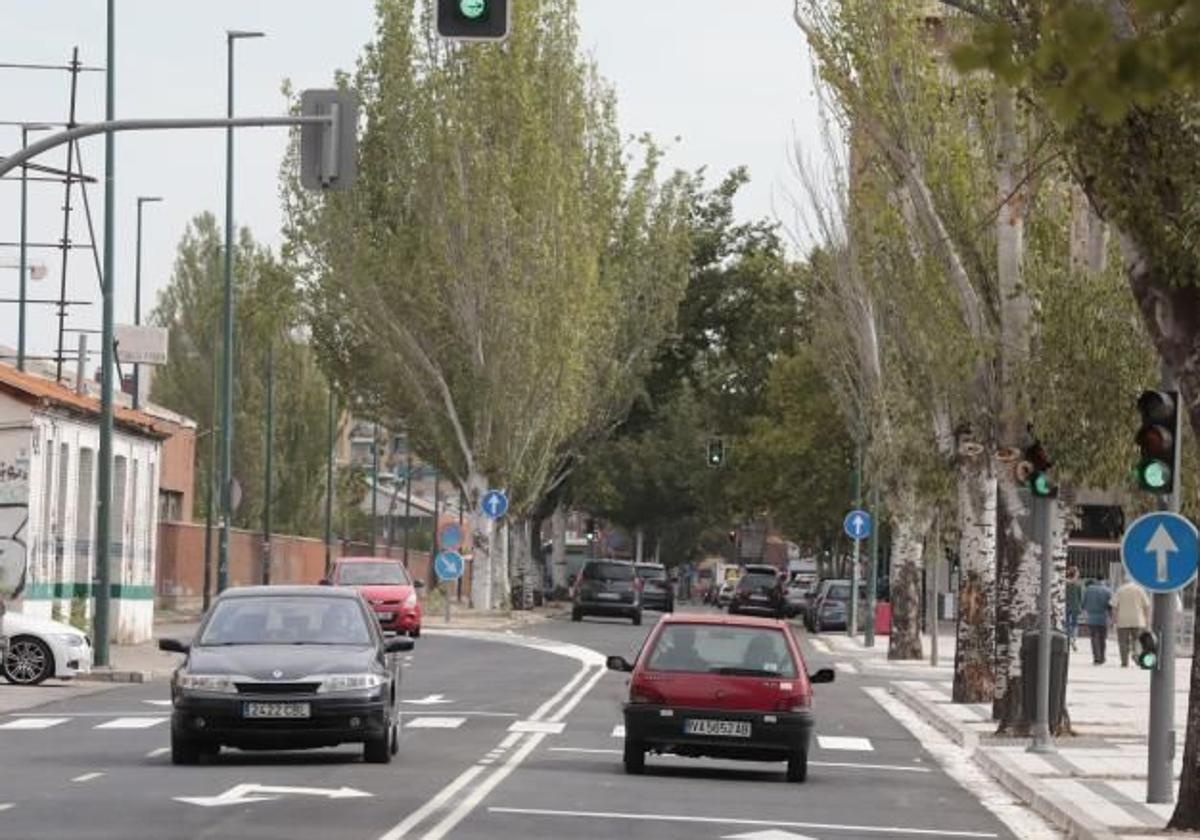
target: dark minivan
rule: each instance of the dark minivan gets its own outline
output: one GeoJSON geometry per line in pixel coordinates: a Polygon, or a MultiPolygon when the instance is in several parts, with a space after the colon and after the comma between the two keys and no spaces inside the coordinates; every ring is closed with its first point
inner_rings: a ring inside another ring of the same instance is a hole
{"type": "Polygon", "coordinates": [[[643,608],[667,612],[672,612],[674,608],[674,591],[667,570],[663,565],[655,563],[637,563],[635,567],[635,573],[642,584],[641,597],[643,608]]]}
{"type": "Polygon", "coordinates": [[[588,560],[580,572],[574,586],[572,620],[578,622],[586,615],[626,617],[635,625],[640,625],[642,619],[641,582],[635,573],[634,565],[628,561],[606,560],[588,560]]]}
{"type": "Polygon", "coordinates": [[[747,566],[745,572],[738,582],[728,608],[730,614],[749,613],[756,613],[778,618],[786,617],[787,605],[783,579],[773,567],[765,566],[747,566]]]}

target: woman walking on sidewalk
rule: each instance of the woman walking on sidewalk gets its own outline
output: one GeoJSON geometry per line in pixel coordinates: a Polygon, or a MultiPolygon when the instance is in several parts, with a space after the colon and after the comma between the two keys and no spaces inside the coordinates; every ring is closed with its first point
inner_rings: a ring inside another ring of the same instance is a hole
{"type": "Polygon", "coordinates": [[[1067,568],[1067,582],[1065,596],[1065,631],[1068,637],[1071,650],[1077,650],[1076,642],[1083,597],[1083,586],[1080,580],[1078,567],[1072,565],[1067,568]]]}
{"type": "Polygon", "coordinates": [[[1106,660],[1106,649],[1110,608],[1113,594],[1102,577],[1089,584],[1083,595],[1082,608],[1087,617],[1094,664],[1103,665],[1106,660]]]}

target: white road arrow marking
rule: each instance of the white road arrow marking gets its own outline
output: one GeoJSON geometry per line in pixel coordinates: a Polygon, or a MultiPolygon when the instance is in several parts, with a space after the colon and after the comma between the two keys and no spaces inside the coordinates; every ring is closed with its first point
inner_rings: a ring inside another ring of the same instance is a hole
{"type": "Polygon", "coordinates": [[[1146,551],[1155,555],[1157,564],[1156,575],[1159,583],[1167,583],[1169,575],[1168,555],[1180,551],[1165,527],[1160,524],[1147,544],[1146,551]]]}
{"type": "Polygon", "coordinates": [[[175,800],[205,807],[217,807],[275,800],[285,795],[321,796],[331,799],[341,799],[371,797],[371,793],[347,787],[335,789],[282,786],[269,786],[253,784],[239,784],[218,795],[210,797],[174,797],[175,800]]]}
{"type": "Polygon", "coordinates": [[[436,705],[453,703],[455,701],[444,699],[444,694],[432,694],[420,699],[416,699],[402,700],[403,703],[415,705],[436,705]]]}
{"type": "Polygon", "coordinates": [[[816,840],[812,837],[778,829],[767,830],[733,835],[728,835],[722,840],[816,840]]]}
{"type": "Polygon", "coordinates": [[[148,700],[143,700],[144,703],[152,705],[161,706],[171,706],[173,701],[169,699],[165,700],[157,699],[152,699],[148,700]]]}

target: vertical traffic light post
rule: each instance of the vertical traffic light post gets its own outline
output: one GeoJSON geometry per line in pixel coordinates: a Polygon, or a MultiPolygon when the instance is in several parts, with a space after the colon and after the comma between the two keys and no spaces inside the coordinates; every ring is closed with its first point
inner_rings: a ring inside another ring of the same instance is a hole
{"type": "Polygon", "coordinates": [[[1036,707],[1031,741],[1028,751],[1035,753],[1052,753],[1056,750],[1050,730],[1050,692],[1052,645],[1053,525],[1057,487],[1050,474],[1053,464],[1045,448],[1038,440],[1025,450],[1022,466],[1026,473],[1026,485],[1033,499],[1033,517],[1035,536],[1039,543],[1041,556],[1039,606],[1039,626],[1036,686],[1036,707]]]}
{"type": "MultiPolygon", "coordinates": [[[[115,297],[114,249],[112,245],[114,218],[113,198],[114,136],[118,132],[196,129],[299,126],[301,130],[301,181],[307,187],[324,190],[351,188],[356,176],[357,99],[352,92],[336,90],[305,91],[301,98],[301,114],[276,117],[154,119],[112,119],[112,79],[110,71],[106,120],[59,131],[0,160],[0,178],[45,152],[71,142],[99,134],[106,134],[106,204],[102,335],[100,444],[97,468],[96,566],[93,613],[94,664],[108,666],[111,557],[110,525],[113,410],[113,305],[115,297]]],[[[112,1],[109,5],[109,69],[113,52],[112,1]]]]}

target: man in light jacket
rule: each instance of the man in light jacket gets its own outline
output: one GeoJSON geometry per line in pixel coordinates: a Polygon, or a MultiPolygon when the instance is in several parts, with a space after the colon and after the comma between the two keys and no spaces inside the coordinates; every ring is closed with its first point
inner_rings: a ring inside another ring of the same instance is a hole
{"type": "Polygon", "coordinates": [[[1151,601],[1144,589],[1132,580],[1128,580],[1117,589],[1111,600],[1118,636],[1119,651],[1122,667],[1128,667],[1131,654],[1141,631],[1149,625],[1151,601]]]}
{"type": "Polygon", "coordinates": [[[1086,616],[1091,643],[1094,664],[1103,665],[1106,660],[1106,649],[1109,619],[1113,594],[1104,579],[1100,578],[1090,583],[1085,590],[1082,603],[1082,613],[1086,616]]]}

